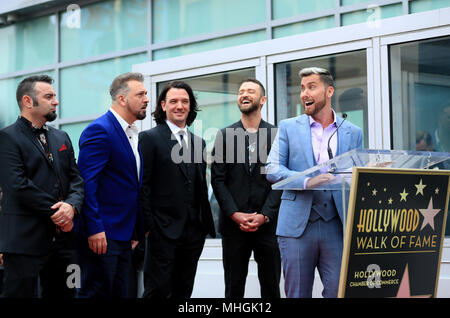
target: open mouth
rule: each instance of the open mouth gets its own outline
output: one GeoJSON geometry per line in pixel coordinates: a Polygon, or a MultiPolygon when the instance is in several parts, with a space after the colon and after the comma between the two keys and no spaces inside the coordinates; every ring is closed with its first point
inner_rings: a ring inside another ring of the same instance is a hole
{"type": "Polygon", "coordinates": [[[306,106],[310,106],[315,103],[314,102],[314,101],[308,101],[303,104],[306,106]]]}

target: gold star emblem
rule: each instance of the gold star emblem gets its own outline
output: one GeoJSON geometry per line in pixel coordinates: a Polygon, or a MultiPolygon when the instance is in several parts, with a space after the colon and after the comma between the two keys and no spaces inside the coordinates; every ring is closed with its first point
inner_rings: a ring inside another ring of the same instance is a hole
{"type": "Polygon", "coordinates": [[[388,200],[389,205],[391,205],[393,201],[392,197],[391,199],[390,197],[388,200]]]}
{"type": "Polygon", "coordinates": [[[401,198],[400,201],[400,202],[404,200],[406,203],[406,198],[408,194],[409,193],[406,193],[405,187],[402,193],[400,193],[401,198]]]}
{"type": "Polygon", "coordinates": [[[417,187],[416,195],[420,194],[419,193],[423,195],[424,195],[423,190],[426,186],[427,185],[422,184],[422,180],[421,178],[419,184],[415,184],[416,189],[417,187]]]}
{"type": "Polygon", "coordinates": [[[439,188],[436,188],[435,190],[435,194],[439,194],[439,188]]]}
{"type": "Polygon", "coordinates": [[[377,192],[377,190],[375,189],[373,189],[372,194],[374,196],[376,196],[377,192]]]}

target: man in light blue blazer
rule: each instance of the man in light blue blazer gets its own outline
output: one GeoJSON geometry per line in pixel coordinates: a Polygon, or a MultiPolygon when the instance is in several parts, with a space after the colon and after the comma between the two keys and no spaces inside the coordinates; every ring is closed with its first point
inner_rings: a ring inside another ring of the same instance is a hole
{"type": "MultiPolygon", "coordinates": [[[[296,190],[283,190],[276,232],[278,239],[282,259],[286,296],[290,298],[311,297],[316,267],[318,269],[324,288],[322,295],[326,297],[337,297],[343,244],[343,226],[342,195],[341,191],[307,190],[330,179],[333,176],[326,171],[312,178],[300,178],[295,186],[296,190]]],[[[342,122],[331,107],[331,101],[334,91],[334,80],[328,70],[311,66],[300,71],[301,87],[300,97],[304,110],[304,115],[280,121],[278,131],[267,161],[267,179],[273,184],[330,159],[328,149],[328,140],[333,157],[340,155],[354,148],[362,148],[362,130],[346,120],[340,127],[337,133],[333,134],[342,122]]]]}
{"type": "Polygon", "coordinates": [[[104,297],[127,297],[128,287],[128,277],[132,244],[136,247],[136,240],[144,240],[143,227],[143,219],[140,201],[140,191],[143,173],[141,156],[138,145],[138,128],[134,122],[145,118],[149,100],[143,82],[143,76],[139,73],[124,73],[115,78],[110,87],[112,102],[110,110],[105,114],[94,121],[84,130],[79,140],[80,150],[78,163],[81,174],[85,182],[85,198],[80,223],[75,226],[80,235],[79,250],[79,260],[81,268],[81,287],[78,294],[79,298],[104,297]]]}

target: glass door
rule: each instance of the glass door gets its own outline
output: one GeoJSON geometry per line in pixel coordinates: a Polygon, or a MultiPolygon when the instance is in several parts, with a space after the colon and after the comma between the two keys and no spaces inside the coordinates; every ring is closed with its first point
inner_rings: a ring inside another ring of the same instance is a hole
{"type": "MultiPolygon", "coordinates": [[[[177,80],[182,80],[191,86],[195,94],[200,111],[199,111],[195,120],[188,130],[205,140],[207,147],[207,172],[208,194],[213,214],[216,229],[217,237],[220,237],[219,227],[220,209],[211,187],[210,180],[210,175],[211,153],[216,135],[219,130],[239,120],[240,118],[240,112],[237,105],[237,95],[240,83],[244,78],[255,77],[255,68],[244,68],[246,69],[233,70],[185,78],[177,78],[177,80]]],[[[158,96],[164,86],[171,80],[156,82],[156,90],[158,96]]]]}

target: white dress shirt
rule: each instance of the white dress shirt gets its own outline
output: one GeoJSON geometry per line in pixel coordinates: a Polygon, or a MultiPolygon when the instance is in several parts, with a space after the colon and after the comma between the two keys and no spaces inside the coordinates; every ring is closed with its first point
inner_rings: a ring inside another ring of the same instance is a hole
{"type": "Polygon", "coordinates": [[[166,118],[166,122],[172,133],[175,137],[180,145],[183,146],[181,143],[180,133],[184,135],[185,144],[186,142],[185,147],[188,148],[189,146],[189,140],[188,136],[189,136],[187,127],[186,126],[182,128],[179,127],[167,119],[166,118]]]}
{"type": "Polygon", "coordinates": [[[135,158],[138,178],[140,177],[140,157],[138,149],[138,140],[139,130],[135,123],[129,124],[116,112],[111,108],[110,109],[110,110],[114,116],[115,116],[123,130],[126,135],[129,142],[135,158]]]}

